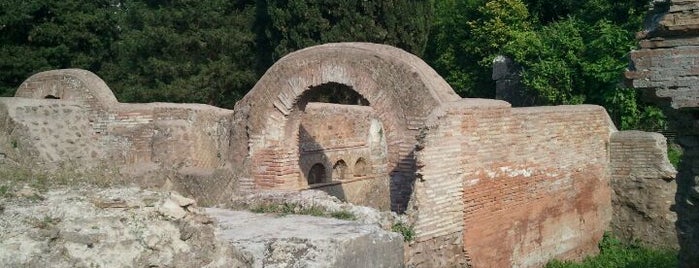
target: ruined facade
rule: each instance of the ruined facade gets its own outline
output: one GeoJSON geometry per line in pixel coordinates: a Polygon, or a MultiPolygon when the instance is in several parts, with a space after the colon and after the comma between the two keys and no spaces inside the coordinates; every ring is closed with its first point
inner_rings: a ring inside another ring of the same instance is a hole
{"type": "Polygon", "coordinates": [[[170,184],[206,203],[218,203],[246,193],[263,191],[320,189],[345,200],[406,214],[416,238],[407,244],[406,264],[421,267],[471,265],[475,267],[537,267],[552,259],[579,259],[597,251],[597,244],[611,219],[610,138],[616,131],[604,109],[593,105],[517,108],[504,101],[460,98],[440,76],[416,56],[389,46],[363,43],[341,43],[317,46],[291,53],[274,64],[232,111],[204,105],[155,103],[151,104],[119,104],[103,81],[87,71],[61,70],[36,74],[21,85],[15,98],[0,98],[0,148],[5,156],[4,163],[39,163],[46,166],[105,164],[142,178],[144,185],[170,184]],[[330,83],[361,97],[360,101],[342,104],[316,103],[314,92],[330,83]]]}
{"type": "Polygon", "coordinates": [[[658,133],[635,131],[621,131],[612,135],[610,144],[611,158],[611,185],[614,192],[612,196],[612,202],[614,213],[611,224],[611,230],[615,236],[623,241],[631,243],[638,243],[656,248],[663,248],[678,249],[677,234],[675,230],[676,213],[672,209],[675,204],[675,195],[677,188],[675,177],[677,172],[667,158],[667,142],[665,137],[658,133]]]}
{"type": "Polygon", "coordinates": [[[671,126],[678,134],[677,140],[684,150],[677,176],[676,210],[678,219],[676,225],[680,249],[680,267],[699,267],[699,195],[699,61],[699,0],[663,0],[654,2],[644,30],[638,34],[640,48],[630,53],[631,62],[626,76],[632,86],[643,91],[645,97],[661,106],[668,117],[671,126]]]}

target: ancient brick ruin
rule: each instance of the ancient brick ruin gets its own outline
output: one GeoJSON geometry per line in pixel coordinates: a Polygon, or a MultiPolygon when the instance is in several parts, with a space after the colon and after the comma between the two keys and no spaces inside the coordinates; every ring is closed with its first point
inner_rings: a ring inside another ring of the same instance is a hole
{"type": "Polygon", "coordinates": [[[699,132],[699,15],[699,0],[663,0],[655,1],[644,30],[638,34],[640,49],[631,52],[631,64],[626,76],[634,87],[643,91],[645,97],[660,105],[668,116],[671,126],[678,134],[677,140],[684,150],[677,176],[676,210],[678,219],[676,225],[680,249],[680,267],[699,267],[699,132]]]}
{"type": "Polygon", "coordinates": [[[320,189],[350,202],[406,214],[416,236],[406,249],[406,264],[421,267],[440,267],[470,264],[474,267],[537,267],[552,259],[579,259],[597,251],[597,244],[610,223],[612,208],[610,138],[617,133],[604,108],[592,105],[516,108],[501,100],[461,99],[439,75],[416,56],[390,46],[362,43],[338,43],[313,47],[291,53],[274,64],[247,95],[230,110],[203,105],[158,103],[142,104],[119,103],[101,79],[83,70],[60,70],[36,74],[20,85],[15,98],[0,98],[0,148],[6,165],[38,165],[56,169],[64,167],[117,167],[143,185],[154,187],[168,184],[206,204],[217,204],[248,193],[263,191],[320,189]],[[331,88],[352,98],[342,103],[318,103],[318,92],[331,88]]]}
{"type": "Polygon", "coordinates": [[[678,248],[677,237],[674,224],[678,216],[672,211],[677,186],[675,180],[677,172],[667,158],[667,140],[662,134],[637,131],[621,131],[612,135],[610,144],[611,158],[611,170],[612,174],[611,183],[613,191],[612,202],[614,211],[611,226],[612,231],[615,236],[623,241],[640,243],[655,248],[678,248]]]}

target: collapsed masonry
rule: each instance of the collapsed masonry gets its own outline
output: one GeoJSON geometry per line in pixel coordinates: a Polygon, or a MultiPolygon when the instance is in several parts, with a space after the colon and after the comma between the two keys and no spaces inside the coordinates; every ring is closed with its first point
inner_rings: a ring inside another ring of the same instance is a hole
{"type": "Polygon", "coordinates": [[[677,177],[676,210],[678,219],[676,225],[680,249],[680,267],[699,267],[699,62],[699,0],[659,0],[654,2],[644,30],[638,34],[640,48],[630,53],[631,61],[629,70],[625,75],[633,87],[643,90],[644,96],[662,107],[672,128],[677,132],[677,140],[684,150],[677,177]]]}
{"type": "Polygon", "coordinates": [[[390,46],[362,43],[339,43],[312,47],[292,53],[275,63],[232,111],[205,105],[160,103],[142,104],[119,103],[102,80],[84,70],[59,70],[35,74],[21,85],[14,98],[0,98],[0,148],[6,165],[34,165],[51,169],[81,167],[91,168],[116,167],[144,186],[156,187],[168,184],[206,204],[223,203],[250,193],[263,191],[321,189],[346,201],[407,214],[416,236],[406,249],[406,265],[420,267],[464,266],[483,267],[536,267],[553,258],[578,259],[597,251],[597,243],[611,220],[610,139],[616,132],[603,107],[588,105],[547,107],[513,108],[505,101],[460,98],[440,76],[416,56],[390,46]],[[330,89],[349,97],[338,103],[321,103],[317,93],[330,89]]]}

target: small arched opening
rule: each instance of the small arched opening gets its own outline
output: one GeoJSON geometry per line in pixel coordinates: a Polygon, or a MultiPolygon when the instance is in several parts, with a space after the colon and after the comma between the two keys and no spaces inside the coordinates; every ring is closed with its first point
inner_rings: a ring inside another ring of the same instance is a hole
{"type": "Polygon", "coordinates": [[[346,179],[347,167],[347,163],[343,160],[338,160],[333,167],[333,173],[332,177],[333,181],[341,181],[346,179]]]}
{"type": "Polygon", "coordinates": [[[366,161],[363,157],[359,157],[355,163],[354,168],[354,173],[353,171],[354,177],[363,177],[367,175],[368,171],[368,166],[366,161]]]}
{"type": "Polygon", "coordinates": [[[61,98],[54,95],[48,94],[50,95],[47,95],[43,98],[46,99],[59,99],[61,98]]]}
{"type": "Polygon", "coordinates": [[[321,183],[326,182],[326,170],[324,165],[320,163],[315,163],[311,168],[308,174],[307,179],[309,185],[321,183]]]}

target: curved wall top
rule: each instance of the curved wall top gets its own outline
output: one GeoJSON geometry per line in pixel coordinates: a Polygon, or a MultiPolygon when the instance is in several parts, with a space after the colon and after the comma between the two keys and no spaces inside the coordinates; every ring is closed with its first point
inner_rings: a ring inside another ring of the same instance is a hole
{"type": "MultiPolygon", "coordinates": [[[[236,157],[246,156],[253,161],[255,168],[251,168],[251,176],[257,180],[261,177],[276,177],[275,181],[280,181],[279,178],[297,171],[288,171],[295,160],[297,138],[293,135],[298,127],[298,121],[294,115],[298,110],[299,103],[305,103],[304,92],[316,86],[332,82],[348,86],[368,100],[383,124],[388,145],[391,173],[412,170],[413,159],[410,155],[415,145],[415,137],[419,128],[424,126],[426,118],[441,104],[461,99],[446,82],[430,67],[418,57],[393,46],[367,43],[332,43],[307,48],[292,53],[277,61],[263,76],[249,93],[235,105],[236,114],[239,124],[236,138],[231,144],[233,151],[239,151],[236,157]],[[264,164],[277,161],[275,165],[287,166],[272,171],[264,164]],[[241,152],[241,148],[247,148],[247,152],[241,152]],[[286,164],[279,163],[287,160],[286,164]]],[[[241,161],[234,157],[233,161],[241,161]]]]}
{"type": "Polygon", "coordinates": [[[117,104],[118,102],[116,98],[110,89],[103,80],[93,73],[89,71],[80,69],[62,69],[42,72],[33,75],[24,81],[16,91],[15,97],[42,99],[48,97],[81,102],[86,104],[92,108],[102,110],[117,104]]]}
{"type": "Polygon", "coordinates": [[[287,115],[292,111],[299,97],[309,88],[323,84],[333,82],[350,86],[368,100],[374,108],[386,99],[396,105],[389,108],[404,112],[406,116],[425,116],[437,106],[442,103],[461,99],[446,82],[442,77],[422,60],[416,56],[398,48],[386,45],[367,43],[331,43],[307,48],[288,54],[271,66],[249,93],[236,104],[236,110],[245,109],[253,117],[249,126],[252,133],[260,133],[266,128],[265,117],[274,112],[278,112],[287,115]]]}

